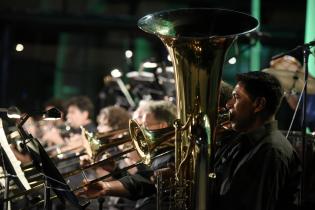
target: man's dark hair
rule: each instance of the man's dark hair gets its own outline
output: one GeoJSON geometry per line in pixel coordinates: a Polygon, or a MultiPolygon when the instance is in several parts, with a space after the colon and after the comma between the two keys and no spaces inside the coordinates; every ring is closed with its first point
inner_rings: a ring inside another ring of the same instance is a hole
{"type": "Polygon", "coordinates": [[[88,118],[91,119],[93,118],[94,114],[94,106],[91,100],[86,96],[76,96],[69,99],[66,104],[67,110],[69,107],[70,106],[74,106],[78,107],[79,110],[83,112],[83,111],[87,111],[89,114],[88,118]]]}
{"type": "Polygon", "coordinates": [[[256,71],[251,72],[238,74],[236,78],[238,82],[243,84],[245,89],[250,96],[252,100],[254,100],[259,97],[264,97],[266,100],[266,106],[262,113],[263,117],[267,118],[276,113],[280,105],[280,103],[283,97],[283,90],[279,81],[279,80],[270,74],[264,72],[256,71]]]}
{"type": "Polygon", "coordinates": [[[220,108],[225,107],[227,102],[232,98],[233,86],[222,80],[220,84],[220,89],[219,106],[220,108]]]}
{"type": "Polygon", "coordinates": [[[164,121],[169,125],[167,126],[172,126],[176,118],[176,105],[169,101],[165,100],[160,100],[156,101],[149,101],[145,103],[147,103],[146,106],[147,111],[151,112],[154,116],[156,120],[160,121],[164,121]]]}

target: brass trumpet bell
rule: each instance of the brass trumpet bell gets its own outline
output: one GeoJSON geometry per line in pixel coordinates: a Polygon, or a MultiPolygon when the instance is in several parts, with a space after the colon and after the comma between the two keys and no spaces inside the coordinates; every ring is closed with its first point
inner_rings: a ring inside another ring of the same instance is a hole
{"type": "Polygon", "coordinates": [[[174,138],[175,131],[174,127],[169,127],[155,130],[151,130],[145,129],[139,125],[136,121],[130,119],[129,124],[129,130],[132,142],[136,150],[142,159],[145,165],[146,164],[150,164],[152,159],[153,154],[154,156],[154,151],[160,148],[170,146],[170,147],[174,147],[174,142],[169,141],[174,138]]]}

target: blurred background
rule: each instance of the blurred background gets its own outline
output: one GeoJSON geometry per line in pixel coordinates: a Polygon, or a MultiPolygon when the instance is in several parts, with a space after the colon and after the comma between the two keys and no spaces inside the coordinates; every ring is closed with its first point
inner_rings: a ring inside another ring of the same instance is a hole
{"type": "MultiPolygon", "coordinates": [[[[1,55],[0,78],[0,107],[6,107],[16,105],[24,111],[42,109],[43,104],[51,98],[57,98],[66,99],[74,95],[88,95],[93,101],[97,108],[117,103],[127,107],[144,98],[158,99],[167,95],[171,97],[175,94],[171,65],[168,59],[168,55],[161,41],[156,37],[140,30],[137,26],[137,20],[145,15],[162,10],[189,7],[201,7],[222,8],[240,11],[257,17],[260,21],[259,32],[240,37],[227,54],[223,72],[223,79],[232,84],[236,73],[267,68],[272,56],[288,51],[305,42],[307,0],[298,1],[290,0],[265,1],[249,0],[236,1],[230,0],[174,0],[170,1],[160,0],[83,0],[31,0],[27,1],[3,0],[0,3],[0,51],[1,55]]],[[[296,57],[301,61],[302,53],[294,52],[296,57]]]]}

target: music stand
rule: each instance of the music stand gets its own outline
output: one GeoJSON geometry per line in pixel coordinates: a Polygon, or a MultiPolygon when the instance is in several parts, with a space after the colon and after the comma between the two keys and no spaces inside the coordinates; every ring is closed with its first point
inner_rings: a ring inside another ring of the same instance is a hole
{"type": "Polygon", "coordinates": [[[3,127],[2,123],[2,119],[0,117],[0,149],[1,157],[3,165],[4,173],[5,185],[4,183],[5,188],[4,197],[4,205],[3,209],[5,210],[9,209],[9,201],[5,201],[8,197],[9,191],[9,185],[11,178],[15,182],[18,187],[23,190],[28,190],[31,188],[28,182],[23,173],[18,161],[15,156],[8,143],[3,127]]]}
{"type": "Polygon", "coordinates": [[[52,161],[43,147],[38,140],[24,130],[22,126],[29,116],[25,115],[17,126],[19,133],[22,138],[23,142],[21,146],[27,151],[28,151],[33,161],[34,166],[37,170],[42,172],[45,179],[45,183],[44,206],[46,210],[51,210],[50,189],[52,189],[57,196],[63,203],[67,200],[75,207],[80,210],[86,208],[89,204],[89,202],[80,203],[79,199],[76,196],[71,190],[69,186],[64,179],[52,161]]]}
{"type": "Polygon", "coordinates": [[[81,204],[79,200],[71,190],[69,186],[65,181],[63,177],[58,170],[40,143],[36,138],[30,138],[25,144],[30,155],[33,160],[34,165],[38,170],[42,172],[45,178],[45,185],[47,185],[45,191],[45,206],[49,209],[51,204],[50,201],[50,187],[62,202],[66,200],[70,202],[74,206],[78,209],[83,209],[90,203],[81,204]]]}

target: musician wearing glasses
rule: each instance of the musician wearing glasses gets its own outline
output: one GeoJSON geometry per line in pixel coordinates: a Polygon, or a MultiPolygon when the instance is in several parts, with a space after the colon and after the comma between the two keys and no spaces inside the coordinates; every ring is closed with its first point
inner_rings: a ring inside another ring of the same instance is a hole
{"type": "MultiPolygon", "coordinates": [[[[108,106],[101,109],[97,117],[97,130],[98,134],[107,134],[111,132],[117,131],[117,134],[111,135],[107,138],[102,140],[108,144],[113,143],[124,138],[128,130],[129,124],[129,120],[131,119],[131,115],[126,109],[119,106],[108,106]]],[[[95,167],[96,177],[101,177],[110,174],[114,174],[111,176],[103,181],[109,181],[113,180],[118,179],[127,174],[126,172],[120,172],[120,169],[126,165],[126,158],[121,160],[113,161],[108,161],[99,167],[95,167]]],[[[123,209],[125,210],[134,208],[135,202],[129,200],[125,198],[121,198],[112,196],[107,196],[104,200],[105,206],[109,209],[113,210],[118,209],[123,209]],[[124,205],[124,208],[120,207],[124,205]]],[[[121,145],[115,146],[109,148],[104,151],[97,152],[98,154],[93,157],[95,162],[100,161],[119,153],[120,151],[120,146],[124,147],[125,143],[121,145]]],[[[97,200],[102,201],[102,198],[97,200]]]]}
{"type": "Polygon", "coordinates": [[[227,106],[231,114],[231,126],[239,135],[231,141],[216,159],[216,182],[214,208],[220,210],[253,210],[296,209],[298,205],[298,198],[301,169],[300,162],[295,151],[289,142],[278,129],[275,119],[275,114],[283,97],[281,85],[277,79],[269,74],[262,72],[249,72],[237,76],[237,83],[233,91],[233,97],[228,101],[227,106]]]}
{"type": "MultiPolygon", "coordinates": [[[[91,185],[84,189],[84,191],[79,193],[79,195],[84,195],[90,198],[95,198],[107,195],[125,197],[138,201],[135,209],[151,209],[156,207],[156,199],[154,196],[156,190],[153,179],[154,171],[168,166],[168,163],[173,163],[174,159],[173,154],[169,154],[160,158],[155,159],[150,167],[145,170],[138,170],[135,174],[127,176],[115,181],[105,182],[99,182],[96,184],[91,185]]],[[[150,101],[146,102],[142,102],[134,114],[134,117],[140,125],[144,125],[148,129],[160,129],[171,126],[176,116],[176,106],[168,101],[150,101]]]]}

